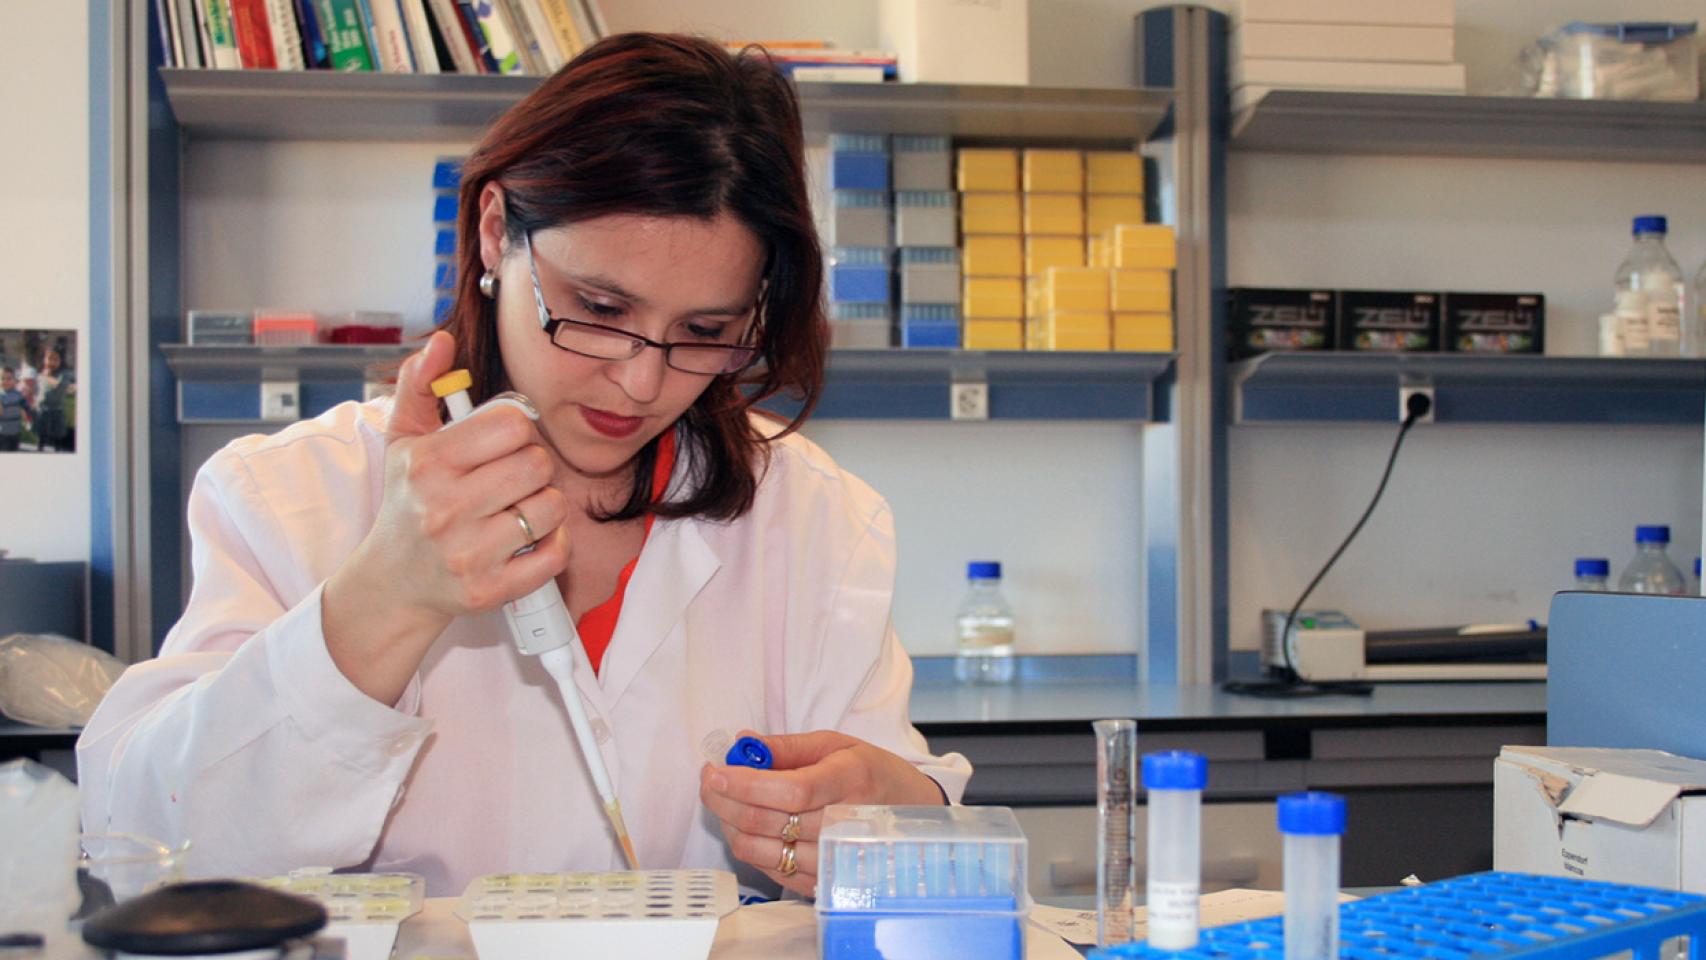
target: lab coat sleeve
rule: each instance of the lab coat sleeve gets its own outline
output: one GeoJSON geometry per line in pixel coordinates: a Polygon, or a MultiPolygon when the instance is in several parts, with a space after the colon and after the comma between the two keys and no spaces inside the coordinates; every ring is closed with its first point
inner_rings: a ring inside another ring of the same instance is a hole
{"type": "Polygon", "coordinates": [[[832,728],[890,751],[907,760],[940,786],[949,802],[959,802],[972,771],[969,761],[961,754],[932,755],[925,739],[910,722],[909,704],[913,678],[912,664],[892,626],[891,611],[896,564],[893,519],[887,504],[880,502],[853,544],[843,573],[834,584],[814,679],[808,686],[803,730],[832,728]]]}
{"type": "MultiPolygon", "coordinates": [[[[394,708],[366,697],[339,671],[327,651],[321,624],[321,586],[293,555],[290,540],[242,457],[227,449],[199,473],[188,508],[195,587],[184,615],[168,637],[160,657],[128,668],[103,701],[76,746],[85,830],[140,833],[176,845],[190,840],[189,871],[198,875],[260,875],[308,865],[347,866],[369,857],[431,723],[418,717],[418,677],[394,708]]],[[[335,523],[337,496],[327,495],[327,522],[335,523]]],[[[327,490],[291,491],[312,498],[327,490]]],[[[325,537],[324,529],[298,533],[325,537]]]]}

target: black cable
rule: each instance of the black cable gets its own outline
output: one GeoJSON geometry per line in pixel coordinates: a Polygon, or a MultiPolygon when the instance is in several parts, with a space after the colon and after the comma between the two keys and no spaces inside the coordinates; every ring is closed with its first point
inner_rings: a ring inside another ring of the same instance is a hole
{"type": "Polygon", "coordinates": [[[1397,456],[1409,431],[1433,407],[1431,398],[1419,392],[1410,394],[1406,406],[1406,415],[1400,427],[1373,498],[1350,532],[1304,589],[1288,612],[1277,640],[1284,664],[1279,678],[1260,681],[1228,681],[1223,688],[1229,692],[1261,697],[1292,698],[1334,695],[1368,696],[1373,692],[1370,684],[1353,681],[1308,682],[1301,679],[1292,662],[1289,637],[1297,615],[1308,598],[1362,529],[1380,502],[1394,468],[1397,456]]]}

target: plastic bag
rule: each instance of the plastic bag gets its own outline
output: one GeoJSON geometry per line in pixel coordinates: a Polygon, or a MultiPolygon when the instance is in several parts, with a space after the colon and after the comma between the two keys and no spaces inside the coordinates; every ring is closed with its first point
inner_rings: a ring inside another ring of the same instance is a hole
{"type": "Polygon", "coordinates": [[[87,723],[96,707],[126,667],[120,660],[92,646],[60,636],[41,634],[14,634],[0,639],[0,713],[18,722],[47,727],[79,727],[87,723]]]}
{"type": "Polygon", "coordinates": [[[1699,94],[1696,23],[1586,23],[1577,21],[1546,34],[1522,52],[1519,62],[1519,95],[1546,98],[1637,100],[1696,100],[1699,94]]]}

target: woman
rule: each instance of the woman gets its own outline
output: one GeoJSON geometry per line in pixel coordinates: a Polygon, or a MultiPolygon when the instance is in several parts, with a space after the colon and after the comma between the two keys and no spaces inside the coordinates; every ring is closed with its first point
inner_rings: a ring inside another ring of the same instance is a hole
{"type": "Polygon", "coordinates": [[[887,504],[805,439],[750,412],[752,399],[794,389],[810,409],[821,383],[826,328],[819,303],[822,266],[806,200],[798,110],[787,82],[760,56],[733,57],[702,39],[629,34],[599,42],[497,121],[462,169],[458,299],[449,320],[401,370],[395,400],[344,406],[272,437],[238,440],[202,468],[188,507],[196,579],[188,607],[156,660],[130,669],[103,704],[78,744],[86,827],[195,840],[195,872],[259,874],[313,863],[423,872],[433,894],[452,894],[482,872],[620,869],[621,864],[550,677],[513,649],[499,606],[555,578],[587,650],[575,676],[644,867],[738,866],[746,883],[812,891],[821,808],[836,802],[939,803],[959,797],[970,768],[960,756],[933,757],[906,717],[912,669],[889,624],[895,546],[887,504]],[[540,408],[539,422],[502,407],[445,428],[428,383],[457,366],[473,372],[475,401],[513,388],[540,408]],[[697,744],[713,730],[763,730],[778,760],[774,771],[704,766],[697,744]]]}

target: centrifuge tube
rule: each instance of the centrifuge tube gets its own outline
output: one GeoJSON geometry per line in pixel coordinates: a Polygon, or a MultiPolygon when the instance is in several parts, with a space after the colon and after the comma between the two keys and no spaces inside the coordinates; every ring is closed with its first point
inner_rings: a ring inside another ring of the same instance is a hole
{"type": "Polygon", "coordinates": [[[1201,794],[1207,779],[1207,760],[1200,754],[1180,751],[1145,754],[1142,763],[1143,784],[1147,792],[1147,886],[1148,943],[1162,950],[1182,950],[1197,946],[1201,876],[1201,794]]]}
{"type": "Polygon", "coordinates": [[[1135,721],[1127,719],[1095,720],[1093,727],[1097,740],[1098,798],[1097,944],[1104,947],[1131,942],[1133,932],[1134,830],[1137,737],[1135,721]]]}
{"type": "Polygon", "coordinates": [[[1337,960],[1339,949],[1338,899],[1340,875],[1340,839],[1345,827],[1345,799],[1330,793],[1308,792],[1278,798],[1278,826],[1283,835],[1284,931],[1284,960],[1337,960]]]}

